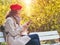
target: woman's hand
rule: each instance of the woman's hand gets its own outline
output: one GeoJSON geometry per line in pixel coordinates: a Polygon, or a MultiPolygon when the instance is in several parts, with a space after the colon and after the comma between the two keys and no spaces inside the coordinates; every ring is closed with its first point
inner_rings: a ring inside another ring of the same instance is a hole
{"type": "Polygon", "coordinates": [[[28,28],[30,25],[32,21],[30,20],[22,26],[23,28],[22,32],[21,30],[21,35],[26,34],[28,34],[28,28]]]}
{"type": "Polygon", "coordinates": [[[27,23],[27,25],[30,25],[32,21],[33,20],[29,20],[27,23]]]}
{"type": "Polygon", "coordinates": [[[32,21],[33,20],[29,20],[28,22],[23,25],[23,28],[26,29],[29,27],[32,21]]]}
{"type": "Polygon", "coordinates": [[[21,35],[28,35],[29,31],[27,30],[23,30],[25,31],[21,31],[20,34],[21,35]]]}

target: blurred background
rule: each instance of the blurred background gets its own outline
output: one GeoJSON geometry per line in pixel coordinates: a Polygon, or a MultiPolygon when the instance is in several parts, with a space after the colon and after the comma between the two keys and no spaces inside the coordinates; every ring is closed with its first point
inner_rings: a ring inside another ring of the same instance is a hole
{"type": "Polygon", "coordinates": [[[0,25],[4,24],[5,20],[5,17],[8,11],[10,10],[9,7],[11,4],[16,4],[17,3],[21,5],[22,5],[23,8],[22,9],[20,13],[20,14],[22,18],[21,22],[19,23],[23,24],[27,21],[31,19],[32,21],[32,23],[30,27],[29,28],[30,31],[47,31],[51,30],[49,31],[54,30],[58,30],[56,31],[60,32],[60,0],[0,0],[0,25]]]}
{"type": "Polygon", "coordinates": [[[33,32],[38,31],[36,32],[40,31],[40,32],[44,31],[48,31],[57,30],[60,34],[60,0],[0,0],[0,26],[4,24],[6,15],[7,15],[8,11],[10,11],[9,6],[12,4],[17,4],[17,3],[21,5],[22,5],[23,8],[22,9],[20,12],[21,17],[22,19],[20,23],[21,25],[25,23],[26,22],[31,19],[32,20],[32,24],[30,25],[29,30],[31,32],[33,32]]]}

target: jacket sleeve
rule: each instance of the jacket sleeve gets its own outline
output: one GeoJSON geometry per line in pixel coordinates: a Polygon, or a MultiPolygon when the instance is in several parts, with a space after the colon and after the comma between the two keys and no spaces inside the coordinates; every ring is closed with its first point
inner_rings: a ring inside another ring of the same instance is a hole
{"type": "Polygon", "coordinates": [[[6,24],[6,28],[8,28],[8,32],[13,36],[15,36],[19,34],[21,33],[19,32],[23,29],[21,27],[17,27],[17,29],[14,25],[14,21],[10,18],[8,19],[7,20],[5,26],[6,24]]]}

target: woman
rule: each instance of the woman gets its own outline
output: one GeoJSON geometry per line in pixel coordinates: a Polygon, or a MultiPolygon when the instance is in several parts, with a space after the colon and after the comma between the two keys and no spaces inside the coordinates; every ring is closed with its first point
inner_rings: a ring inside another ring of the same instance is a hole
{"type": "Polygon", "coordinates": [[[10,6],[11,11],[9,13],[6,17],[5,28],[6,34],[7,32],[6,40],[8,45],[40,45],[38,35],[37,34],[31,35],[22,36],[22,33],[20,32],[24,32],[29,26],[31,21],[29,21],[25,24],[21,26],[20,27],[20,22],[19,24],[20,20],[19,13],[22,8],[23,7],[17,4],[14,4],[10,6]]]}

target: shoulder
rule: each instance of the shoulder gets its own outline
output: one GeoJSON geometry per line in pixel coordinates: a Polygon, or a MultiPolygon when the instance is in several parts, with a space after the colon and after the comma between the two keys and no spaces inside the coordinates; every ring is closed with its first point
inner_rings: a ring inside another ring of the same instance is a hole
{"type": "Polygon", "coordinates": [[[14,20],[10,17],[9,17],[5,20],[14,20]]]}
{"type": "Polygon", "coordinates": [[[6,20],[6,22],[13,22],[13,19],[10,17],[9,16],[6,20]]]}

